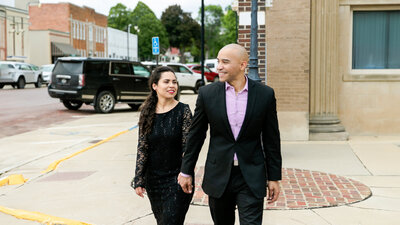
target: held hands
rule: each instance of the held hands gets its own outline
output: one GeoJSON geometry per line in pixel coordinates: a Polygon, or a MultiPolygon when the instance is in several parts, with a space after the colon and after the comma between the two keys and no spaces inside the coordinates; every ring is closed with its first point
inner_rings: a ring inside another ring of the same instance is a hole
{"type": "Polygon", "coordinates": [[[279,181],[268,181],[268,189],[267,198],[268,204],[270,204],[276,201],[277,201],[278,197],[279,197],[280,191],[279,181]]]}
{"type": "Polygon", "coordinates": [[[178,182],[181,186],[183,191],[188,194],[192,193],[193,189],[192,180],[192,176],[186,177],[185,177],[180,174],[179,174],[178,178],[178,182]]]}
{"type": "Polygon", "coordinates": [[[136,194],[143,198],[146,191],[145,188],[141,187],[137,187],[135,190],[136,194]]]}

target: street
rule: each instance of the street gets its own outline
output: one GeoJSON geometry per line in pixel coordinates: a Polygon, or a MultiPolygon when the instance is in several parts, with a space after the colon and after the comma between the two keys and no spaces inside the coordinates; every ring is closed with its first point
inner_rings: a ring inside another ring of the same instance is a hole
{"type": "MultiPolygon", "coordinates": [[[[60,99],[51,98],[48,94],[46,85],[41,88],[36,88],[31,83],[23,89],[13,89],[8,85],[3,88],[5,89],[0,89],[0,128],[0,138],[18,134],[40,128],[47,127],[53,124],[67,121],[86,116],[96,114],[92,106],[88,105],[84,105],[77,111],[67,110],[59,100],[60,99]]],[[[126,104],[117,104],[115,112],[131,110],[126,104]]]]}

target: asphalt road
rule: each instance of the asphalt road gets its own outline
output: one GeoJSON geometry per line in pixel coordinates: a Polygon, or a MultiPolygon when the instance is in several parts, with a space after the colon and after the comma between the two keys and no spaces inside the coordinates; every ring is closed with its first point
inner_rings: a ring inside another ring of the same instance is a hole
{"type": "Polygon", "coordinates": [[[81,117],[87,115],[91,115],[95,113],[93,107],[88,105],[83,105],[80,110],[76,111],[67,110],[59,100],[48,96],[47,87],[35,88],[34,85],[29,84],[23,89],[13,89],[9,86],[5,86],[4,89],[0,89],[0,138],[26,132],[44,127],[48,127],[53,124],[63,122],[81,117]]]}

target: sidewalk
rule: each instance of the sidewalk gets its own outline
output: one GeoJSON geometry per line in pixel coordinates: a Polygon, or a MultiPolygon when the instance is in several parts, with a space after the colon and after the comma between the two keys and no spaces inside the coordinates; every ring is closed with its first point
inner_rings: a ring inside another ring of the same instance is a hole
{"type": "MultiPolygon", "coordinates": [[[[45,174],[40,173],[54,161],[79,151],[97,142],[136,125],[138,120],[138,112],[119,112],[108,115],[95,114],[51,127],[0,139],[0,180],[12,174],[21,174],[29,180],[24,185],[0,186],[0,206],[36,212],[97,225],[152,225],[156,223],[147,198],[142,199],[135,195],[133,190],[129,185],[134,174],[137,142],[137,128],[96,147],[60,163],[55,171],[45,174]]],[[[282,183],[284,191],[279,203],[264,211],[264,224],[273,225],[295,225],[299,224],[316,225],[394,225],[400,223],[400,147],[400,137],[351,137],[351,141],[341,142],[282,142],[283,166],[286,172],[285,179],[282,183]]],[[[185,225],[213,225],[209,212],[205,195],[200,190],[195,194],[194,205],[190,206],[185,225]]],[[[19,225],[40,224],[33,221],[19,219],[0,212],[0,225],[19,225]]],[[[190,104],[192,111],[197,97],[188,92],[181,96],[181,101],[190,104]]],[[[207,152],[207,140],[199,158],[198,167],[200,175],[207,152]]]]}

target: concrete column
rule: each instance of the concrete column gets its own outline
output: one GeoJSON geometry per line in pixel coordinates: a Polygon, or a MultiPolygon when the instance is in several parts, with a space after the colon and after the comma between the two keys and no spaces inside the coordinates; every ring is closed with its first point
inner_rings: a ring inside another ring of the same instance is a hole
{"type": "Polygon", "coordinates": [[[310,140],[347,140],[348,136],[337,115],[337,84],[339,76],[338,54],[338,20],[339,0],[312,0],[311,37],[311,68],[310,91],[310,140]]]}

